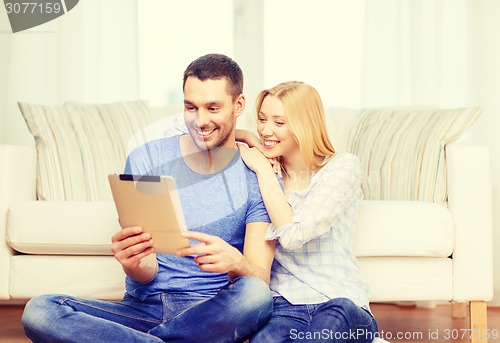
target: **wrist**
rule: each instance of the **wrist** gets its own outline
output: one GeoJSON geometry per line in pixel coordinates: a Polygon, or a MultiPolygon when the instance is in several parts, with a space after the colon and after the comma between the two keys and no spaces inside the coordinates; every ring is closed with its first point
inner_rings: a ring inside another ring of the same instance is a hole
{"type": "Polygon", "coordinates": [[[238,277],[242,276],[251,275],[250,269],[250,265],[244,257],[245,256],[241,255],[240,260],[236,261],[231,271],[228,272],[228,276],[229,280],[232,280],[238,277]]]}
{"type": "Polygon", "coordinates": [[[266,178],[269,177],[274,177],[275,175],[275,173],[271,164],[265,164],[258,168],[257,168],[255,172],[259,178],[260,177],[266,178]]]}
{"type": "Polygon", "coordinates": [[[236,129],[235,132],[236,132],[235,139],[236,137],[236,141],[247,143],[247,131],[245,130],[240,129],[236,129]]]}

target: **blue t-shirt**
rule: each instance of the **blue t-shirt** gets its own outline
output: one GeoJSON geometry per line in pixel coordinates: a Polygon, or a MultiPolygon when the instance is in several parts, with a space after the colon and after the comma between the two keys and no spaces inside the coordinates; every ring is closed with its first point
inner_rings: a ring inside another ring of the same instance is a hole
{"type": "MultiPolygon", "coordinates": [[[[259,188],[257,177],[244,163],[238,151],[228,165],[219,172],[211,174],[199,174],[190,169],[186,164],[180,152],[180,136],[175,136],[149,142],[133,150],[128,157],[125,169],[125,174],[146,175],[172,175],[175,179],[185,218],[187,229],[206,233],[220,237],[242,252],[245,234],[246,224],[252,222],[270,222],[259,188]]],[[[206,296],[214,296],[228,281],[227,274],[201,271],[191,256],[183,257],[167,254],[157,254],[159,269],[157,276],[152,282],[145,284],[136,282],[127,276],[126,281],[127,292],[137,298],[144,299],[149,295],[167,292],[172,293],[194,293],[206,296]]],[[[200,243],[194,240],[192,244],[200,243]]]]}

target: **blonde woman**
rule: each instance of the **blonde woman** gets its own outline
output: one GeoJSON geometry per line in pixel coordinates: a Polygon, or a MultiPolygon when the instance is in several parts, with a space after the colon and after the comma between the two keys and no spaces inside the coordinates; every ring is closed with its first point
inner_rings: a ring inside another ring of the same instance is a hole
{"type": "Polygon", "coordinates": [[[252,338],[251,342],[281,342],[290,341],[371,342],[378,334],[377,324],[369,309],[368,288],[361,275],[352,247],[352,243],[359,202],[362,198],[361,184],[362,174],[358,158],[351,153],[336,153],[327,135],[322,103],[318,92],[308,84],[300,82],[285,82],[260,93],[256,100],[257,128],[260,142],[248,132],[237,134],[253,148],[240,145],[240,153],[247,166],[256,172],[261,193],[272,222],[265,239],[277,241],[275,258],[272,269],[270,286],[273,292],[273,312],[270,322],[252,338]],[[282,185],[277,177],[276,172],[281,177],[282,185]]]}

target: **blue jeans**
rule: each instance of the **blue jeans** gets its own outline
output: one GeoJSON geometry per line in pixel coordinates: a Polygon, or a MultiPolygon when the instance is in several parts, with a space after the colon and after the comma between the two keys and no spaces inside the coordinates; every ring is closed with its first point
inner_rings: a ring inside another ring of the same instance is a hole
{"type": "Polygon", "coordinates": [[[379,334],[376,322],[372,315],[368,311],[357,306],[351,300],[344,298],[333,299],[324,303],[306,305],[292,305],[282,297],[274,297],[273,313],[268,324],[250,339],[250,343],[293,342],[354,342],[358,343],[371,342],[379,334]]]}
{"type": "Polygon", "coordinates": [[[23,313],[22,322],[28,337],[34,342],[104,342],[108,343],[119,342],[160,342],[164,340],[170,342],[242,342],[268,321],[272,311],[272,297],[267,285],[261,279],[254,277],[240,277],[231,282],[214,297],[210,298],[188,294],[171,294],[165,293],[150,296],[143,301],[126,294],[121,302],[114,302],[76,298],[62,295],[47,295],[34,298],[28,302],[23,313]]]}

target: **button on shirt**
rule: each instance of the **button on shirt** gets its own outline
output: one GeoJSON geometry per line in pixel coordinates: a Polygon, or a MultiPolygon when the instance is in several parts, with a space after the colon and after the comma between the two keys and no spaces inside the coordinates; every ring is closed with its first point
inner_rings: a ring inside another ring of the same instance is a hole
{"type": "Polygon", "coordinates": [[[276,295],[280,295],[293,304],[315,304],[341,297],[350,299],[359,306],[369,310],[368,287],[362,277],[352,246],[359,201],[364,197],[361,189],[362,173],[359,160],[355,155],[348,153],[341,153],[328,160],[324,165],[311,179],[309,187],[303,191],[291,193],[288,200],[294,211],[294,222],[277,228],[271,224],[266,236],[268,240],[277,239],[275,258],[272,268],[270,287],[276,295]]]}

